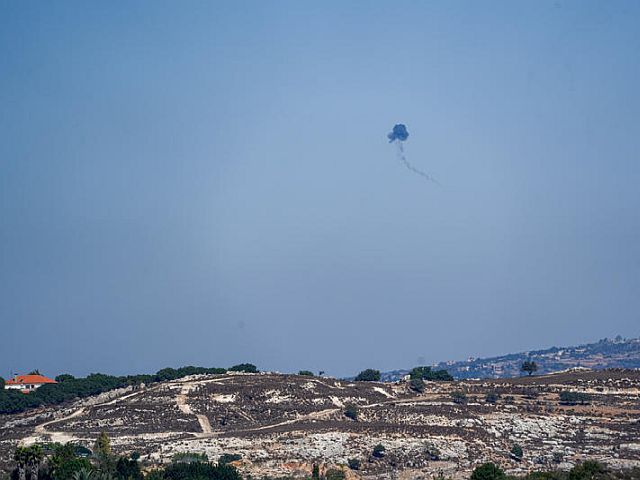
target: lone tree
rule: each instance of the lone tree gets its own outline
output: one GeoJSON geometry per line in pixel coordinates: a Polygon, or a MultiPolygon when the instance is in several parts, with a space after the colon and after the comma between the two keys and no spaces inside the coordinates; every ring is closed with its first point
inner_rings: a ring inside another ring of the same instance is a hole
{"type": "Polygon", "coordinates": [[[358,410],[356,405],[352,404],[347,404],[344,413],[345,416],[355,421],[357,421],[358,415],[358,410]]]}
{"type": "Polygon", "coordinates": [[[110,438],[106,432],[102,431],[99,435],[95,442],[94,447],[94,453],[99,457],[108,457],[111,453],[111,445],[110,438]]]}
{"type": "Polygon", "coordinates": [[[385,453],[386,449],[382,444],[377,444],[373,449],[372,454],[374,457],[379,458],[383,457],[385,453]]]}
{"type": "Polygon", "coordinates": [[[534,373],[538,370],[538,367],[535,361],[530,361],[526,360],[528,361],[524,361],[521,367],[521,371],[528,373],[528,375],[532,375],[534,373]]]}
{"type": "Polygon", "coordinates": [[[379,370],[371,369],[367,369],[362,371],[356,376],[355,381],[380,381],[381,377],[381,374],[379,370]]]}
{"type": "Polygon", "coordinates": [[[314,373],[312,371],[306,370],[300,370],[298,373],[298,375],[305,376],[314,376],[314,373]]]}
{"type": "Polygon", "coordinates": [[[522,460],[523,456],[523,450],[521,446],[517,444],[514,444],[510,452],[512,457],[513,458],[517,461],[519,462],[522,460]]]}
{"type": "Polygon", "coordinates": [[[469,480],[506,480],[506,474],[500,467],[493,463],[486,463],[476,468],[475,468],[469,480]]]}

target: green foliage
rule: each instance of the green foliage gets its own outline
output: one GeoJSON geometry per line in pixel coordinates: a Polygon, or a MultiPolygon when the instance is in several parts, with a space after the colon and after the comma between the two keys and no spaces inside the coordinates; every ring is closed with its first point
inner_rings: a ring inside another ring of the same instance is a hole
{"type": "Polygon", "coordinates": [[[38,370],[40,369],[35,369],[31,371],[27,374],[30,375],[41,375],[40,371],[38,370]]]}
{"type": "Polygon", "coordinates": [[[4,378],[0,377],[0,390],[4,389],[6,383],[4,378]]]}
{"type": "Polygon", "coordinates": [[[255,365],[248,363],[242,363],[244,364],[239,364],[231,367],[227,370],[232,371],[248,373],[259,373],[259,371],[255,365]]]}
{"type": "Polygon", "coordinates": [[[63,461],[52,471],[52,478],[55,480],[68,480],[74,477],[75,474],[81,470],[92,470],[93,468],[89,460],[87,459],[74,457],[63,461]]]}
{"type": "Polygon", "coordinates": [[[208,463],[208,457],[206,453],[179,452],[179,453],[174,454],[172,458],[172,462],[180,463],[181,462],[186,463],[201,462],[208,463]]]}
{"type": "Polygon", "coordinates": [[[500,394],[494,391],[491,391],[486,394],[485,399],[486,403],[492,404],[496,404],[500,398],[500,394]]]}
{"type": "Polygon", "coordinates": [[[359,470],[361,466],[361,462],[359,459],[355,458],[350,458],[352,459],[348,459],[348,467],[353,470],[359,470]]]}
{"type": "Polygon", "coordinates": [[[470,478],[470,480],[506,480],[506,475],[504,471],[498,466],[493,463],[486,463],[474,469],[470,478]]]}
{"type": "Polygon", "coordinates": [[[570,471],[568,476],[568,480],[592,480],[597,479],[603,477],[607,472],[605,466],[595,461],[586,461],[573,467],[570,471]]]}
{"type": "Polygon", "coordinates": [[[518,461],[522,460],[524,454],[523,450],[521,446],[517,444],[514,444],[510,452],[512,457],[513,458],[518,461]]]}
{"type": "Polygon", "coordinates": [[[97,455],[107,456],[111,454],[111,444],[110,439],[108,435],[104,430],[99,435],[94,445],[94,450],[97,455]]]}
{"type": "Polygon", "coordinates": [[[371,369],[366,369],[361,372],[356,376],[355,381],[380,381],[381,377],[381,374],[379,370],[371,369]]]}
{"type": "Polygon", "coordinates": [[[205,463],[198,462],[194,463],[171,463],[165,469],[162,476],[163,480],[242,480],[241,476],[233,466],[229,465],[214,465],[210,463],[205,463]]]}
{"type": "Polygon", "coordinates": [[[372,454],[374,457],[379,458],[383,457],[385,453],[386,449],[382,444],[377,444],[373,449],[372,454]]]}
{"type": "Polygon", "coordinates": [[[298,375],[305,376],[314,376],[314,373],[312,371],[306,370],[300,370],[298,373],[298,375]]]}
{"type": "Polygon", "coordinates": [[[566,405],[582,405],[590,403],[591,398],[589,394],[582,392],[578,392],[564,391],[559,393],[559,400],[561,404],[566,405]]]}
{"type": "Polygon", "coordinates": [[[75,378],[71,375],[65,374],[55,377],[61,380],[56,384],[46,384],[26,395],[17,390],[10,390],[0,389],[0,414],[19,413],[29,409],[47,405],[53,405],[76,399],[95,395],[115,389],[134,385],[147,384],[167,380],[174,380],[188,375],[201,374],[218,374],[225,373],[226,369],[197,367],[188,366],[177,369],[168,368],[161,370],[154,375],[136,375],[119,377],[97,373],[91,374],[84,378],[75,378]]]}
{"type": "Polygon", "coordinates": [[[221,455],[219,459],[218,460],[218,464],[220,465],[224,465],[228,464],[232,462],[241,460],[242,456],[239,454],[234,454],[226,453],[222,455],[221,455]]]}
{"type": "Polygon", "coordinates": [[[344,411],[344,415],[349,418],[355,421],[357,421],[358,417],[358,409],[356,405],[352,404],[347,404],[344,411]]]}
{"type": "Polygon", "coordinates": [[[423,393],[425,386],[425,382],[421,379],[423,378],[411,378],[410,383],[410,388],[415,391],[419,393],[423,393]]]}
{"type": "Polygon", "coordinates": [[[411,379],[420,379],[430,381],[453,381],[454,379],[447,370],[434,370],[428,366],[420,366],[414,368],[410,371],[410,375],[411,379]]]}
{"type": "Polygon", "coordinates": [[[339,469],[328,469],[325,473],[325,480],[345,480],[346,476],[344,471],[339,469]]]}
{"type": "Polygon", "coordinates": [[[125,480],[143,480],[143,475],[138,462],[139,455],[133,454],[129,458],[123,457],[119,458],[116,464],[116,477],[125,480]]]}
{"type": "Polygon", "coordinates": [[[467,396],[465,392],[459,390],[451,393],[451,397],[453,402],[457,404],[465,404],[467,401],[467,396]]]}
{"type": "Polygon", "coordinates": [[[57,376],[56,375],[55,380],[56,382],[61,383],[68,380],[73,380],[76,378],[72,375],[68,374],[61,374],[57,376]]]}
{"type": "Polygon", "coordinates": [[[320,474],[319,467],[317,464],[313,464],[312,471],[312,480],[319,480],[320,478],[320,474]]]}
{"type": "Polygon", "coordinates": [[[531,361],[527,360],[522,363],[521,367],[521,371],[525,372],[529,375],[531,375],[537,371],[538,370],[538,366],[535,361],[531,361]]]}

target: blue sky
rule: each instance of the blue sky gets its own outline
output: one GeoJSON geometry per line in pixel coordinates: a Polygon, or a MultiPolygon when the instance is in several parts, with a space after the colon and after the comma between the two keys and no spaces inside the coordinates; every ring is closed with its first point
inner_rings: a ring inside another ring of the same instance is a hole
{"type": "Polygon", "coordinates": [[[267,370],[313,369],[344,376],[366,367],[388,369],[414,366],[418,358],[430,362],[590,341],[607,336],[638,336],[640,301],[640,93],[640,4],[634,2],[557,1],[539,2],[4,2],[0,19],[0,319],[4,340],[0,355],[0,375],[36,368],[47,373],[132,373],[188,364],[222,367],[248,360],[267,370]],[[385,136],[399,121],[411,132],[404,148],[409,162],[438,178],[441,188],[404,168],[385,136]]]}

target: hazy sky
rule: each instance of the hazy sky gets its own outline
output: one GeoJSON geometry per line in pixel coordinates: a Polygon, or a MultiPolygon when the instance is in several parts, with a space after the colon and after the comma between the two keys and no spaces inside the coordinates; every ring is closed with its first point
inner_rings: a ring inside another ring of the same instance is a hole
{"type": "Polygon", "coordinates": [[[640,2],[510,1],[500,2],[284,2],[116,2],[2,2],[0,12],[0,375],[37,368],[46,373],[135,373],[182,365],[225,366],[246,361],[274,371],[321,370],[343,376],[367,367],[393,369],[434,362],[640,334],[640,2]],[[404,168],[385,136],[398,121],[406,124],[411,134],[404,148],[409,162],[438,178],[441,188],[404,168]]]}

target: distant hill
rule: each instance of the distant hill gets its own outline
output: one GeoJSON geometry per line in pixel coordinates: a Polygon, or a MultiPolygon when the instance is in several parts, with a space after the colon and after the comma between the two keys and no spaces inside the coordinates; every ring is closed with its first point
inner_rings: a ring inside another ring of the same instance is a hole
{"type": "MultiPolygon", "coordinates": [[[[595,343],[568,347],[553,347],[542,350],[523,352],[488,358],[477,359],[473,358],[463,361],[441,362],[432,366],[436,369],[446,369],[457,379],[484,378],[510,378],[522,375],[520,368],[524,360],[531,360],[536,362],[539,367],[538,374],[555,372],[572,368],[582,367],[594,369],[619,368],[640,368],[640,338],[626,339],[619,336],[614,339],[603,339],[595,343]]],[[[397,370],[383,373],[381,378],[385,381],[395,381],[407,374],[410,370],[397,370]]]]}

